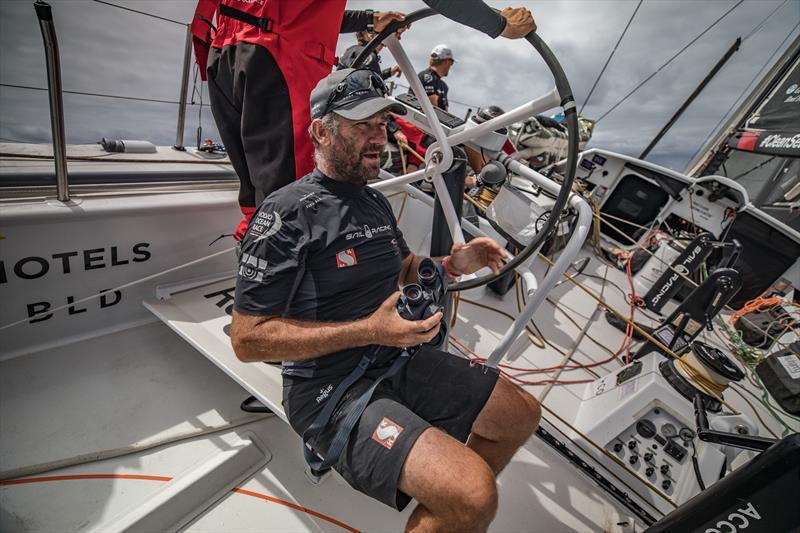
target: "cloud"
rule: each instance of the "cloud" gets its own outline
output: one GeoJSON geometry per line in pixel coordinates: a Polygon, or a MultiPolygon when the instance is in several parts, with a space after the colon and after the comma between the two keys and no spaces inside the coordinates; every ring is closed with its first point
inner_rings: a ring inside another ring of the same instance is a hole
{"type": "MultiPolygon", "coordinates": [[[[180,26],[86,0],[56,0],[52,2],[61,52],[64,89],[141,97],[174,101],[178,99],[185,34],[180,26]]],[[[553,79],[527,42],[491,38],[437,15],[415,24],[401,41],[413,64],[422,71],[432,46],[444,42],[453,48],[457,61],[446,81],[450,87],[451,111],[462,116],[469,107],[499,105],[509,110],[551,89],[553,79]]],[[[637,156],[738,36],[744,36],[783,0],[747,0],[671,64],[598,124],[591,145],[637,156]]],[[[736,3],[732,1],[676,1],[644,2],[583,112],[588,117],[599,118],[634,87],[736,3]]],[[[498,9],[510,4],[528,6],[534,13],[540,34],[557,56],[569,79],[580,107],[635,7],[636,1],[559,0],[528,2],[489,2],[498,9]]],[[[649,159],[680,170],[716,124],[800,18],[800,1],[788,0],[768,23],[748,40],[656,148],[649,159]]],[[[118,100],[87,96],[64,95],[68,142],[93,142],[105,137],[148,139],[159,144],[174,144],[177,115],[176,105],[118,100]]],[[[46,87],[43,49],[38,24],[30,2],[3,1],[0,10],[0,83],[46,87]]],[[[48,104],[45,92],[0,87],[0,138],[47,142],[50,135],[48,104]]],[[[154,0],[117,0],[121,5],[188,23],[197,4],[192,0],[165,2],[154,0]]],[[[426,7],[421,1],[350,0],[347,8],[410,11],[426,7]]],[[[185,142],[193,143],[198,122],[196,106],[188,109],[185,142]]],[[[204,137],[218,138],[209,109],[203,111],[204,137]]],[[[340,36],[338,53],[355,42],[352,35],[340,36]]],[[[394,64],[388,51],[383,51],[383,65],[394,64]]]]}

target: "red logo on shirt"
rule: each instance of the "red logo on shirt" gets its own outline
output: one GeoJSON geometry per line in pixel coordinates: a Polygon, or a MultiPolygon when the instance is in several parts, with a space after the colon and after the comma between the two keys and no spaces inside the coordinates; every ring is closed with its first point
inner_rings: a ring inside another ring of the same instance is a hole
{"type": "Polygon", "coordinates": [[[388,449],[392,449],[393,446],[396,440],[404,428],[396,423],[384,417],[378,425],[371,438],[388,449]]]}
{"type": "Polygon", "coordinates": [[[356,254],[353,248],[349,248],[336,254],[337,266],[339,268],[349,267],[357,264],[356,254]]]}

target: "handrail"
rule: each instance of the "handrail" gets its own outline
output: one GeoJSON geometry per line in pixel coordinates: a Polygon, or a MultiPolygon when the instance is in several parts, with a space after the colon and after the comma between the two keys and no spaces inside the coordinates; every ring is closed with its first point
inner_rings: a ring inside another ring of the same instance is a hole
{"type": "Polygon", "coordinates": [[[69,187],[67,170],[63,104],[59,48],[53,19],[51,6],[44,1],[38,0],[33,4],[39,21],[45,50],[47,68],[48,88],[56,181],[57,199],[62,202],[69,201],[69,187]]]}
{"type": "MultiPolygon", "coordinates": [[[[580,251],[585,240],[591,228],[593,213],[586,200],[579,195],[572,193],[568,199],[570,206],[577,210],[578,215],[574,231],[555,264],[541,282],[528,302],[487,359],[486,366],[496,367],[513,343],[523,330],[562,275],[570,266],[580,251]]],[[[559,192],[559,185],[517,161],[505,157],[503,162],[511,172],[530,181],[554,194],[559,192]]],[[[557,221],[560,217],[560,213],[551,212],[551,217],[557,221]]]]}
{"type": "Polygon", "coordinates": [[[184,142],[185,117],[186,113],[187,95],[189,75],[191,67],[192,45],[192,37],[191,26],[186,26],[186,33],[180,95],[179,98],[179,108],[176,138],[175,144],[173,148],[180,151],[185,151],[184,142]]]}

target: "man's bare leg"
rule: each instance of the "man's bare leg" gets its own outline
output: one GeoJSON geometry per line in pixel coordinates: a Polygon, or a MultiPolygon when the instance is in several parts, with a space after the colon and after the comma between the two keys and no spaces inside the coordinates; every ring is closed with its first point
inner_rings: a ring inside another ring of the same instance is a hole
{"type": "Polygon", "coordinates": [[[497,507],[497,491],[494,472],[478,454],[443,432],[435,428],[429,428],[423,432],[412,447],[401,472],[398,488],[419,502],[409,519],[405,530],[416,532],[439,531],[485,531],[494,517],[497,507]]]}
{"type": "Polygon", "coordinates": [[[497,475],[506,466],[519,447],[523,445],[537,428],[541,415],[541,408],[537,400],[519,387],[500,377],[486,404],[474,422],[467,446],[479,454],[497,475]]]}

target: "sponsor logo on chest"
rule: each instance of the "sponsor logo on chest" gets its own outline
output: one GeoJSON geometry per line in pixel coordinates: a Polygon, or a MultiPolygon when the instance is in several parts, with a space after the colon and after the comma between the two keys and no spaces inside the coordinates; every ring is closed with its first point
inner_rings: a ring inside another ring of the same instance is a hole
{"type": "Polygon", "coordinates": [[[345,239],[350,240],[358,238],[365,238],[370,239],[374,236],[381,233],[386,232],[392,230],[391,225],[384,225],[375,227],[371,227],[365,224],[362,229],[352,232],[346,234],[345,239]]]}
{"type": "Polygon", "coordinates": [[[337,268],[342,268],[354,266],[358,263],[355,251],[352,247],[347,249],[339,252],[336,255],[337,268]]]}

